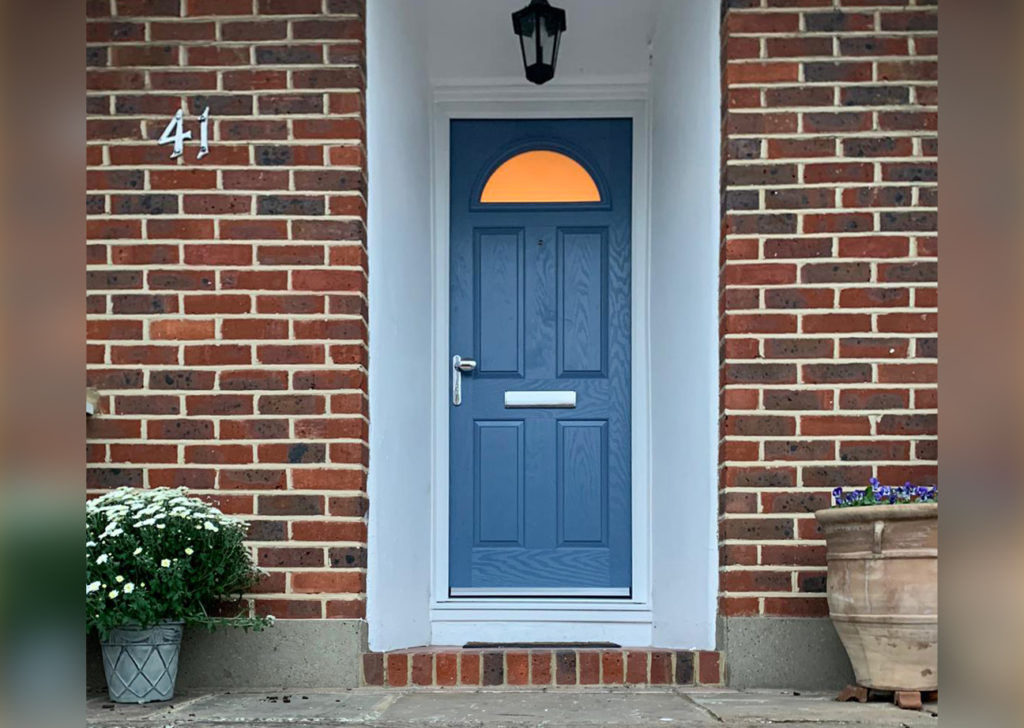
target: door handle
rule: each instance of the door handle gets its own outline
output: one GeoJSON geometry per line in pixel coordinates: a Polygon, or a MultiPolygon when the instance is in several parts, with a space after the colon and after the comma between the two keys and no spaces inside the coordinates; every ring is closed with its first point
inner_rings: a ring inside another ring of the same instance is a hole
{"type": "Polygon", "coordinates": [[[465,359],[457,354],[452,357],[452,366],[453,370],[452,379],[452,404],[456,406],[460,405],[462,400],[462,374],[472,372],[477,366],[477,361],[470,359],[465,359]]]}

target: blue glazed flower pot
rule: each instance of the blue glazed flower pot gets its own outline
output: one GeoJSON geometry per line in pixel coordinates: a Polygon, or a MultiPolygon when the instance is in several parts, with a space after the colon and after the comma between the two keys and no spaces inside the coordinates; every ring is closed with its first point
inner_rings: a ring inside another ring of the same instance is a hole
{"type": "Polygon", "coordinates": [[[100,642],[109,696],[112,701],[122,703],[143,703],[170,700],[173,696],[178,667],[178,660],[183,630],[183,622],[167,622],[148,628],[128,626],[112,630],[106,639],[100,642]]]}

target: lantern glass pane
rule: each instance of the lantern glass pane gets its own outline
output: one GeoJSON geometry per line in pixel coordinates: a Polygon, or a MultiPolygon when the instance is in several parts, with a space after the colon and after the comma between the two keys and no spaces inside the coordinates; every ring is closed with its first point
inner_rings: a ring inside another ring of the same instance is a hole
{"type": "Polygon", "coordinates": [[[554,50],[559,33],[557,24],[555,20],[548,16],[544,16],[541,20],[542,30],[540,37],[540,47],[541,57],[539,61],[549,65],[553,65],[554,50]]]}
{"type": "Polygon", "coordinates": [[[532,37],[535,31],[537,18],[535,14],[529,13],[520,17],[519,21],[520,25],[521,35],[525,37],[532,37]]]}
{"type": "Polygon", "coordinates": [[[526,65],[532,65],[536,63],[537,45],[535,36],[537,28],[536,16],[530,14],[523,16],[520,20],[520,43],[526,65]]]}

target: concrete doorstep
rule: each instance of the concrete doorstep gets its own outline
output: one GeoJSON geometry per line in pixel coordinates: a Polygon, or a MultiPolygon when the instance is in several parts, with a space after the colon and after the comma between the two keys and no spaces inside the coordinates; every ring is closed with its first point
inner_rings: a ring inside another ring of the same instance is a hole
{"type": "Polygon", "coordinates": [[[463,728],[589,728],[611,726],[618,728],[716,726],[731,728],[818,726],[839,728],[844,726],[901,727],[937,726],[937,705],[926,705],[922,712],[901,710],[888,703],[838,703],[832,695],[759,690],[647,688],[476,689],[449,689],[389,690],[364,688],[340,691],[281,691],[190,694],[162,704],[115,705],[103,697],[90,698],[87,704],[87,725],[99,728],[210,728],[241,725],[268,728],[302,725],[329,727],[405,728],[416,726],[463,728]]]}

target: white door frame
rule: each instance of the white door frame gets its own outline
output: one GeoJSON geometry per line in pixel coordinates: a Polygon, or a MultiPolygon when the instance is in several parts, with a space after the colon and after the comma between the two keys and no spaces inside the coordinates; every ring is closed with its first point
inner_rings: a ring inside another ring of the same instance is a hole
{"type": "Polygon", "coordinates": [[[650,120],[647,83],[589,84],[528,88],[519,85],[500,88],[466,85],[435,88],[432,124],[432,298],[434,326],[432,360],[432,436],[433,448],[431,589],[430,602],[432,644],[462,644],[468,641],[608,641],[632,645],[652,644],[651,567],[651,490],[649,318],[650,182],[650,120]],[[629,118],[633,120],[632,269],[632,599],[589,599],[555,598],[543,600],[448,598],[449,478],[449,173],[449,121],[458,118],[629,118]]]}

